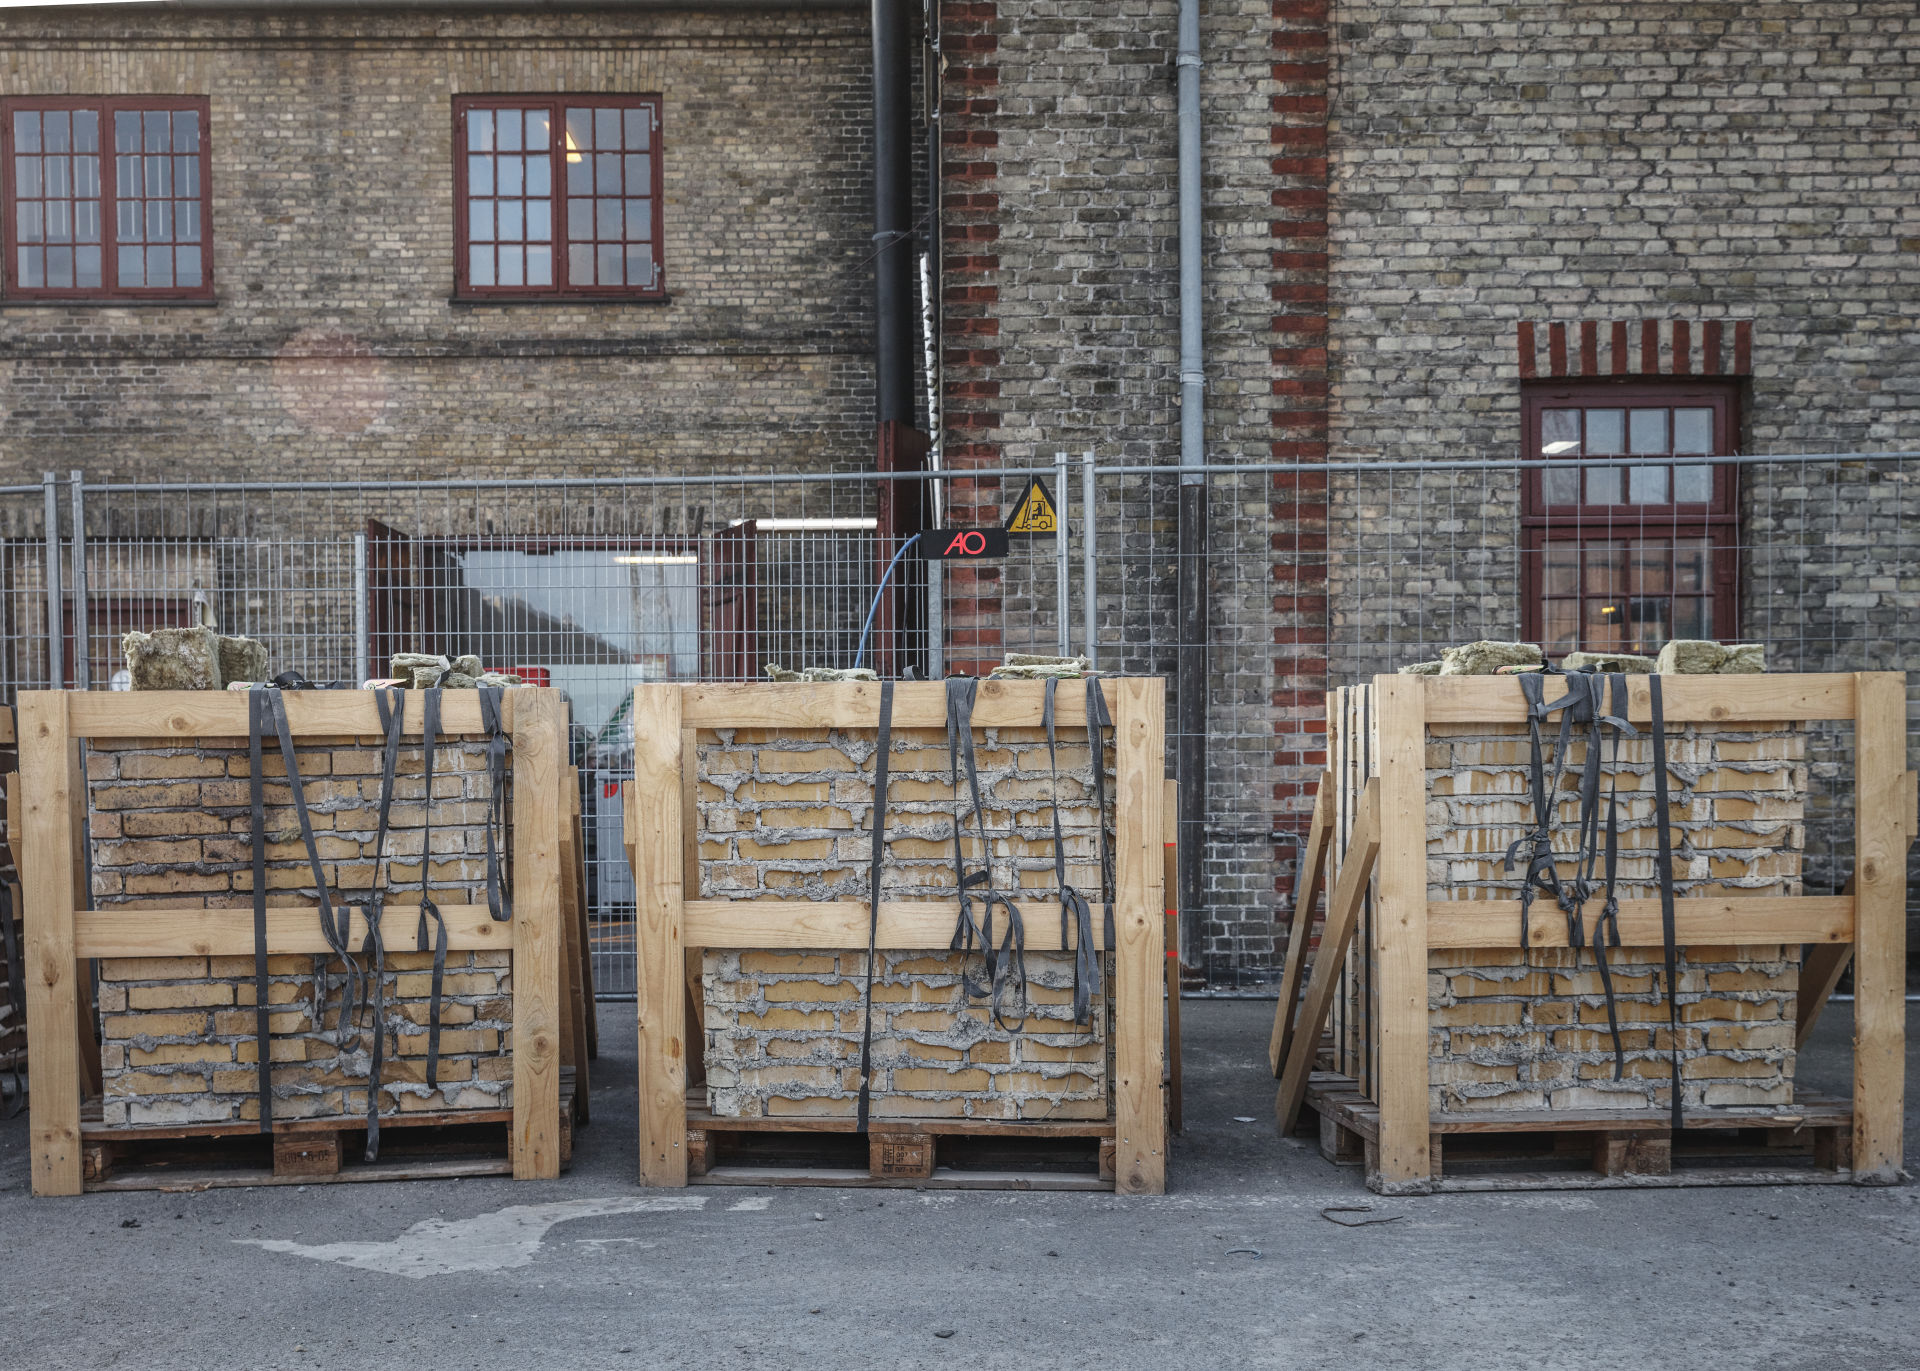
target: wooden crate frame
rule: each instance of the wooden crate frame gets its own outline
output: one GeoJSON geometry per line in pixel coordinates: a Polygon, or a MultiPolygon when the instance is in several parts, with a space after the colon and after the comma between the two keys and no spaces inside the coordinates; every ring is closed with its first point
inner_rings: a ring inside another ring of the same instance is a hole
{"type": "MultiPolygon", "coordinates": [[[[635,776],[625,797],[625,839],[636,882],[637,1013],[639,1040],[639,1176],[644,1185],[678,1187],[688,1184],[685,949],[813,948],[865,949],[870,919],[867,901],[687,899],[685,789],[690,784],[693,734],[699,729],[878,729],[880,690],[874,682],[767,684],[661,684],[637,686],[634,699],[635,776]]],[[[1102,682],[1114,723],[1116,828],[1114,1137],[1115,1189],[1121,1193],[1164,1193],[1167,1141],[1163,1057],[1165,962],[1163,921],[1164,683],[1156,678],[1111,678],[1102,682]]],[[[891,951],[946,949],[957,917],[957,901],[884,901],[879,914],[877,948],[891,951]]],[[[1044,681],[980,681],[972,718],[975,728],[1043,726],[1044,681]]],[[[938,681],[894,686],[893,727],[943,730],[946,720],[945,686],[938,681]]],[[[1057,902],[1022,902],[1030,951],[1061,950],[1057,902]]],[[[1064,691],[1055,704],[1058,727],[1085,728],[1084,698],[1064,691]]]]}
{"type": "MultiPolygon", "coordinates": [[[[80,967],[87,958],[250,955],[254,950],[252,909],[87,909],[78,818],[86,799],[81,744],[87,738],[157,739],[176,745],[249,736],[249,701],[239,692],[98,693],[35,691],[19,696],[19,740],[29,1043],[31,1176],[35,1195],[77,1195],[83,1188],[81,1120],[80,967]]],[[[512,737],[513,920],[496,924],[484,905],[443,905],[450,951],[511,950],[514,993],[512,1163],[516,1179],[554,1179],[561,1171],[560,1103],[564,934],[561,924],[562,778],[567,759],[563,701],[551,691],[519,688],[502,695],[502,721],[512,737]]],[[[288,722],[294,739],[383,734],[372,692],[300,691],[284,695],[288,722]]],[[[269,954],[318,954],[327,952],[314,905],[268,909],[267,937],[269,954]]],[[[442,735],[484,733],[477,692],[448,692],[441,698],[442,735]]],[[[411,945],[415,906],[388,904],[382,922],[394,946],[411,945]]],[[[422,737],[424,696],[406,691],[403,728],[412,740],[422,737]]],[[[367,933],[364,915],[356,909],[349,937],[356,946],[367,933]]]]}
{"type": "MultiPolygon", "coordinates": [[[[1918,777],[1906,767],[1906,677],[1900,673],[1662,676],[1664,716],[1669,724],[1843,720],[1854,725],[1855,874],[1849,893],[1833,896],[1688,897],[1675,900],[1679,944],[1813,944],[1816,977],[1829,991],[1845,958],[1819,950],[1851,945],[1856,978],[1851,1180],[1865,1184],[1893,1184],[1901,1175],[1905,1061],[1906,849],[1920,832],[1918,777]]],[[[1428,950],[1519,948],[1520,900],[1431,901],[1427,898],[1426,731],[1428,724],[1523,724],[1527,705],[1516,681],[1501,677],[1376,675],[1372,690],[1374,764],[1365,795],[1355,790],[1345,808],[1377,812],[1369,975],[1374,993],[1377,1076],[1360,1087],[1378,1105],[1376,1187],[1386,1193],[1424,1193],[1432,1187],[1429,1098],[1428,950]]],[[[1627,946],[1661,946],[1660,900],[1630,899],[1620,902],[1621,938],[1627,946]]],[[[1649,677],[1628,676],[1630,721],[1645,725],[1651,718],[1649,677]]],[[[1533,940],[1538,947],[1565,946],[1565,929],[1536,919],[1533,940]]],[[[1318,1041],[1319,1027],[1302,1022],[1295,1031],[1295,1053],[1303,1033],[1318,1041]]]]}

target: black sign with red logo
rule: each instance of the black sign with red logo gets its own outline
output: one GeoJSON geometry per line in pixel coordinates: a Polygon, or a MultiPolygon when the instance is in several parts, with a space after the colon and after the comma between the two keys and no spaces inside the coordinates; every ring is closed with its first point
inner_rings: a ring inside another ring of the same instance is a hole
{"type": "Polygon", "coordinates": [[[925,560],[978,560],[1003,558],[1008,555],[1009,537],[1003,528],[948,528],[921,531],[917,547],[920,554],[925,560]]]}

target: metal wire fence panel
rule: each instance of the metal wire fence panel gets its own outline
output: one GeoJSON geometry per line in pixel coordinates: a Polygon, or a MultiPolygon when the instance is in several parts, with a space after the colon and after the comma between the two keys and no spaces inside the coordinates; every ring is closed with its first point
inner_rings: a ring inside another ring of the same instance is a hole
{"type": "MultiPolygon", "coordinates": [[[[1551,650],[1652,651],[1674,636],[1764,643],[1771,670],[1920,669],[1920,555],[1915,456],[1691,460],[1577,454],[1555,462],[1215,466],[1205,471],[1204,540],[1182,546],[1178,469],[1087,465],[1080,453],[1038,471],[954,472],[940,483],[859,475],[665,477],[607,481],[195,485],[53,484],[0,491],[0,694],[49,684],[125,687],[124,634],[205,622],[263,641],[273,667],[325,683],[385,676],[393,652],[466,653],[569,695],[585,817],[598,983],[603,993],[631,993],[633,887],[620,839],[621,791],[631,774],[630,689],[648,679],[760,679],[768,667],[871,665],[892,675],[981,670],[1012,652],[1091,654],[1099,669],[1168,680],[1169,773],[1184,765],[1202,794],[1199,821],[1183,835],[1201,898],[1183,913],[1185,963],[1214,989],[1268,984],[1285,924],[1295,848],[1325,756],[1321,692],[1480,638],[1542,642],[1551,650]],[[1002,521],[1037,473],[1065,519],[1065,537],[1014,538],[1004,560],[933,563],[899,551],[915,528],[1002,521]],[[1182,560],[1207,592],[1204,618],[1181,615],[1182,560]]],[[[1835,888],[1850,867],[1851,800],[1838,789],[1846,738],[1822,733],[1811,744],[1807,889],[1835,888]]]]}

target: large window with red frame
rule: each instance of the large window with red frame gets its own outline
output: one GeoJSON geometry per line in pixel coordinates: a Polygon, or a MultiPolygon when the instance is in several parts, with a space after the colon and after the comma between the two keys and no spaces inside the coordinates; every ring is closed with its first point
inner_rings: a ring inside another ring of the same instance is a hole
{"type": "Polygon", "coordinates": [[[13,97],[0,103],[0,185],[5,211],[4,292],[14,300],[124,301],[213,298],[208,101],[202,97],[13,97]]]}
{"type": "Polygon", "coordinates": [[[1732,385],[1679,384],[1672,386],[1599,382],[1531,387],[1522,398],[1528,455],[1547,464],[1527,469],[1523,503],[1525,630],[1554,657],[1576,650],[1654,653],[1669,639],[1737,637],[1735,594],[1738,552],[1735,468],[1707,459],[1733,454],[1737,437],[1737,392],[1732,385]]]}
{"type": "Polygon", "coordinates": [[[464,96],[456,102],[456,295],[497,300],[587,297],[614,299],[660,297],[663,293],[660,127],[659,96],[464,96]]]}

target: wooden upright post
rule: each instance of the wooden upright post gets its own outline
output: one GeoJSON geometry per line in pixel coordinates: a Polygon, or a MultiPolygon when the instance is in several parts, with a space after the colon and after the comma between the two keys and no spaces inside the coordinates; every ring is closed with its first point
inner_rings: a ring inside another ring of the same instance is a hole
{"type": "Polygon", "coordinates": [[[636,686],[632,715],[636,770],[625,799],[626,840],[636,888],[636,946],[639,952],[636,980],[639,1064],[639,1174],[642,1185],[680,1187],[687,1185],[685,967],[684,963],[683,738],[680,686],[663,684],[636,686]]]}
{"type": "Polygon", "coordinates": [[[1379,1189],[1384,1193],[1423,1193],[1431,1188],[1428,1040],[1429,1028],[1425,792],[1425,678],[1412,676],[1376,675],[1373,694],[1377,735],[1380,830],[1374,922],[1374,969],[1378,994],[1379,1189]]]}
{"type": "Polygon", "coordinates": [[[37,1195],[78,1195],[82,1189],[80,1134],[81,1075],[74,923],[79,894],[74,876],[77,837],[73,825],[73,761],[76,748],[69,735],[66,696],[59,692],[26,692],[19,699],[19,742],[22,830],[21,840],[27,1028],[31,1054],[30,1133],[32,1190],[37,1195]]]}
{"type": "Polygon", "coordinates": [[[1136,802],[1119,808],[1116,831],[1117,883],[1115,973],[1115,1061],[1116,1189],[1119,1193],[1158,1194],[1165,1190],[1167,1122],[1162,1082],[1164,1013],[1163,856],[1164,682],[1155,678],[1118,678],[1115,720],[1117,793],[1136,802]]]}
{"type": "Polygon", "coordinates": [[[559,1176],[562,1159],[559,1110],[563,1015],[570,1012],[563,998],[561,903],[562,863],[560,785],[566,757],[560,699],[550,691],[514,691],[512,716],[514,857],[513,862],[513,1082],[512,1169],[516,1179],[549,1179],[559,1176]]]}
{"type": "Polygon", "coordinates": [[[1855,678],[1855,961],[1853,1168],[1856,1181],[1890,1185],[1900,1178],[1905,1075],[1906,853],[1912,838],[1915,777],[1906,767],[1905,680],[1900,673],[1859,673],[1855,678]]]}

